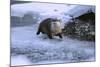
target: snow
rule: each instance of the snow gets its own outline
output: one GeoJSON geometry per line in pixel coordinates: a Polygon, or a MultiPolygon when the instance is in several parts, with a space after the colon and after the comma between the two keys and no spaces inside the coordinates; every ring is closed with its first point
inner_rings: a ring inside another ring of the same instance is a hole
{"type": "Polygon", "coordinates": [[[64,11],[68,11],[70,9],[74,7],[75,7],[75,5],[71,5],[69,9],[69,5],[63,4],[56,4],[42,3],[27,3],[27,4],[13,5],[11,7],[12,10],[15,11],[22,10],[19,12],[23,12],[24,13],[28,11],[34,11],[39,12],[44,14],[45,13],[51,13],[56,12],[54,10],[56,9],[58,13],[60,13],[64,11]],[[26,8],[27,8],[27,9],[26,10],[26,8]],[[67,10],[66,9],[67,7],[67,10]]]}
{"type": "Polygon", "coordinates": [[[35,25],[20,27],[15,27],[11,28],[11,45],[12,43],[11,47],[13,50],[11,58],[12,59],[11,64],[12,65],[22,65],[26,64],[24,65],[37,64],[43,64],[50,63],[48,64],[55,63],[59,63],[72,62],[89,61],[93,61],[95,60],[95,56],[94,55],[95,51],[94,47],[95,43],[93,42],[84,41],[80,41],[75,39],[67,38],[69,37],[64,37],[63,39],[59,39],[59,38],[55,36],[54,39],[48,39],[46,35],[42,35],[41,33],[38,37],[36,34],[38,26],[38,24],[35,24],[35,25]],[[27,58],[21,57],[15,57],[20,55],[23,55],[27,57],[28,60],[25,59],[27,58]],[[31,61],[31,63],[27,62],[30,61],[31,61]],[[22,61],[26,60],[25,61],[25,62],[22,61]],[[16,62],[19,61],[21,62],[16,62]]]}
{"type": "Polygon", "coordinates": [[[87,5],[89,6],[86,5],[82,6],[84,5],[81,5],[77,6],[73,9],[71,9],[66,13],[75,17],[77,17],[85,13],[89,10],[91,9],[93,13],[94,11],[95,13],[95,6],[91,6],[87,5]]]}
{"type": "Polygon", "coordinates": [[[11,60],[12,61],[14,61],[10,64],[15,64],[12,66],[21,65],[28,65],[26,64],[30,65],[29,64],[31,65],[32,64],[28,59],[27,57],[23,55],[18,55],[20,56],[13,56],[11,60]]]}
{"type": "MultiPolygon", "coordinates": [[[[66,36],[63,37],[63,39],[58,39],[60,38],[55,36],[54,39],[49,39],[46,35],[40,34],[41,35],[36,35],[37,30],[39,25],[39,22],[44,19],[47,17],[59,17],[63,19],[63,20],[72,18],[68,15],[66,16],[63,14],[66,13],[70,14],[70,12],[76,16],[77,14],[77,16],[83,13],[87,11],[90,7],[74,5],[59,4],[55,4],[37,3],[26,3],[28,4],[12,5],[11,8],[11,16],[17,16],[21,17],[26,13],[30,11],[37,12],[42,16],[42,20],[41,18],[40,21],[37,21],[37,23],[33,25],[21,26],[15,27],[11,27],[11,66],[18,65],[19,65],[42,64],[60,63],[74,62],[89,61],[95,61],[95,42],[87,41],[82,41],[75,39],[70,38],[66,36]],[[57,10],[56,12],[54,11],[55,9],[57,10]]],[[[64,23],[63,21],[62,23],[64,23]]]]}
{"type": "MultiPolygon", "coordinates": [[[[19,4],[21,5],[17,4],[11,6],[11,15],[14,16],[24,16],[22,15],[28,12],[37,12],[41,14],[43,16],[52,17],[56,16],[54,17],[60,17],[60,19],[62,14],[62,17],[64,12],[66,15],[74,15],[76,17],[80,15],[81,15],[86,12],[90,9],[92,9],[93,12],[95,12],[95,6],[91,6],[87,5],[89,6],[85,5],[84,6],[82,5],[76,5],[62,4],[57,4],[51,3],[53,4],[49,3],[27,3],[23,4],[19,4]]],[[[71,18],[69,17],[67,16],[67,18],[71,18]]]]}

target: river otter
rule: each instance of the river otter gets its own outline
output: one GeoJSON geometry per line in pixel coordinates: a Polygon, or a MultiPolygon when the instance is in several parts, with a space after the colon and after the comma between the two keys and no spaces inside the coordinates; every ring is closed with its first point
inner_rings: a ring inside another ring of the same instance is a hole
{"type": "Polygon", "coordinates": [[[58,37],[62,38],[62,33],[61,24],[60,20],[49,18],[48,18],[44,20],[40,23],[37,33],[37,35],[39,35],[41,31],[43,34],[47,34],[47,35],[51,40],[53,37],[54,36],[60,36],[58,37]]]}

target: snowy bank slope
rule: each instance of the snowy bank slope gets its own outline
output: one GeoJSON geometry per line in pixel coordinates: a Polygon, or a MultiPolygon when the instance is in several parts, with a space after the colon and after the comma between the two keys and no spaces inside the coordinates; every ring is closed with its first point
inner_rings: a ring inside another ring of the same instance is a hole
{"type": "Polygon", "coordinates": [[[62,4],[47,3],[28,3],[24,4],[20,4],[12,5],[11,8],[11,15],[14,16],[24,16],[22,15],[30,11],[33,12],[37,12],[41,14],[42,15],[48,15],[46,16],[51,15],[57,15],[61,14],[62,16],[62,13],[66,13],[72,15],[78,16],[81,15],[87,11],[91,9],[94,13],[95,11],[95,6],[83,5],[76,5],[62,4]]]}
{"type": "Polygon", "coordinates": [[[64,37],[62,40],[57,37],[56,37],[53,39],[49,39],[44,35],[40,34],[42,35],[37,36],[36,33],[38,26],[38,24],[36,24],[31,26],[17,27],[12,27],[11,30],[11,56],[12,54],[11,58],[12,62],[11,60],[11,65],[21,65],[38,64],[55,63],[73,62],[88,61],[94,61],[95,59],[95,51],[94,47],[95,43],[93,42],[84,41],[80,41],[73,39],[67,38],[69,37],[64,37]],[[21,55],[27,57],[27,58],[26,62],[22,62],[26,59],[24,57],[20,57],[22,58],[20,59],[17,57],[21,55]],[[18,62],[19,60],[20,62],[20,63],[18,62]]]}
{"type": "Polygon", "coordinates": [[[15,16],[22,17],[27,13],[29,12],[34,13],[36,12],[37,13],[40,15],[41,19],[39,17],[38,19],[42,20],[48,17],[52,17],[61,19],[63,23],[64,21],[64,23],[68,21],[72,18],[73,15],[74,18],[79,16],[85,13],[89,10],[91,9],[94,13],[95,11],[95,6],[83,5],[76,5],[62,4],[47,3],[23,3],[25,4],[20,4],[12,5],[11,8],[11,16],[15,16]]]}
{"type": "MultiPolygon", "coordinates": [[[[65,11],[66,7],[67,8],[66,12],[68,9],[72,9],[70,8],[66,5],[61,5],[63,4],[59,5],[61,4],[56,4],[42,3],[28,3],[26,4],[22,4],[18,5],[20,4],[12,5],[11,8],[11,15],[16,15],[21,16],[27,12],[30,11],[41,13],[44,13],[42,14],[47,13],[45,14],[49,13],[53,13],[54,15],[55,11],[54,11],[56,8],[57,12],[57,13],[61,13],[61,12],[65,11]],[[19,10],[20,10],[20,11],[19,12],[19,10]]],[[[73,7],[72,5],[71,7],[73,7]]]]}

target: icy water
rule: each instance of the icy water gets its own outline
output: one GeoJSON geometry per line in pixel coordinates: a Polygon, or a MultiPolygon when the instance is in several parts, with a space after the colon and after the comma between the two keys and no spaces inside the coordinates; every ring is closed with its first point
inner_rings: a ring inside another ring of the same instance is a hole
{"type": "Polygon", "coordinates": [[[90,61],[94,61],[95,59],[95,42],[85,41],[80,41],[76,39],[72,39],[66,36],[63,37],[63,39],[58,39],[60,38],[55,36],[54,39],[50,39],[45,35],[39,34],[41,35],[36,35],[37,30],[38,26],[38,24],[34,24],[36,25],[25,26],[17,27],[11,27],[11,64],[12,66],[17,65],[28,65],[43,64],[60,63],[77,62],[90,61]]]}

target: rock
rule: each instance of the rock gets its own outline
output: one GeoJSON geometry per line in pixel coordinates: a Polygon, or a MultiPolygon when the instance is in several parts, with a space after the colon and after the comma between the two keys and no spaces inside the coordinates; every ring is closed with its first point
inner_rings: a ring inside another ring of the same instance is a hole
{"type": "Polygon", "coordinates": [[[96,14],[93,13],[87,13],[83,15],[76,18],[75,22],[70,22],[65,25],[64,29],[64,33],[65,35],[77,38],[81,40],[87,40],[94,41],[95,39],[95,16],[93,16],[96,14]],[[90,14],[94,14],[92,15],[90,14]]]}

